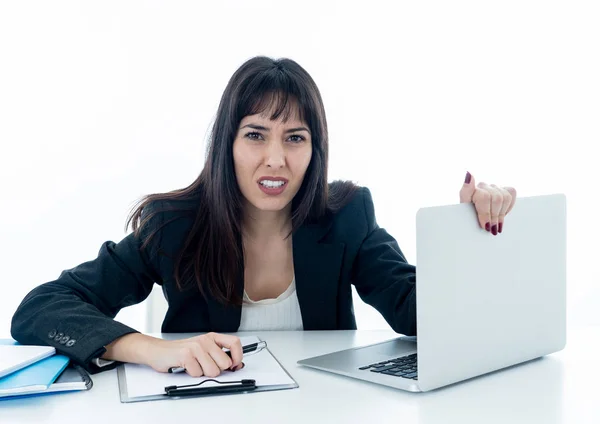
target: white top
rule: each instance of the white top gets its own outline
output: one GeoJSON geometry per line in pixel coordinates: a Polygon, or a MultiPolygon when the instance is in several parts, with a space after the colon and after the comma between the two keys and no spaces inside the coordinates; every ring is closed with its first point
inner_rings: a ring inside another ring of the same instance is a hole
{"type": "Polygon", "coordinates": [[[297,296],[294,276],[290,285],[281,295],[274,299],[265,299],[258,301],[254,301],[250,299],[245,291],[244,292],[240,326],[237,331],[285,330],[303,330],[303,325],[302,318],[297,296]]]}

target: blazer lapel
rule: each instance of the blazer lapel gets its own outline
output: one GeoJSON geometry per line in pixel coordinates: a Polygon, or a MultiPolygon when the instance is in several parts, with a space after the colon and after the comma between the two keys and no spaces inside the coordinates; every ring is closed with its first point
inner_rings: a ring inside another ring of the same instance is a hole
{"type": "MultiPolygon", "coordinates": [[[[241,307],[233,305],[223,305],[209,295],[208,308],[211,332],[236,332],[239,327],[241,319],[241,307]]],[[[240,266],[239,278],[235,288],[238,295],[242,297],[244,288],[243,275],[244,275],[243,266],[240,266]]]]}
{"type": "MultiPolygon", "coordinates": [[[[331,226],[331,219],[318,224],[306,224],[302,226],[292,236],[294,269],[297,295],[305,330],[326,330],[337,329],[337,305],[338,283],[341,265],[346,244],[340,243],[332,244],[320,243],[320,239],[324,237],[331,226]]],[[[211,297],[208,303],[211,331],[218,332],[237,332],[241,319],[241,306],[225,306],[219,303],[211,297]]],[[[244,286],[242,265],[236,290],[239,295],[243,295],[244,286]]]]}
{"type": "Polygon", "coordinates": [[[346,244],[341,243],[329,244],[319,242],[329,229],[331,225],[331,220],[326,223],[318,225],[314,224],[302,226],[293,237],[293,256],[297,295],[302,317],[304,330],[330,330],[337,329],[337,306],[338,284],[341,265],[346,244]]]}

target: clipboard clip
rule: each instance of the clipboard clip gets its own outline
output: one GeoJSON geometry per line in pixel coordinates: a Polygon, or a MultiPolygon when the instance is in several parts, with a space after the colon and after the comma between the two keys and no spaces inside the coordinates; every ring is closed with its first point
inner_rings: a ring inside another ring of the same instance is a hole
{"type": "Polygon", "coordinates": [[[242,392],[246,392],[254,390],[257,388],[255,379],[245,379],[236,381],[224,382],[213,379],[208,379],[196,384],[177,386],[178,385],[164,387],[166,396],[196,396],[242,392]],[[200,385],[209,381],[219,383],[221,386],[198,387],[200,385]]]}

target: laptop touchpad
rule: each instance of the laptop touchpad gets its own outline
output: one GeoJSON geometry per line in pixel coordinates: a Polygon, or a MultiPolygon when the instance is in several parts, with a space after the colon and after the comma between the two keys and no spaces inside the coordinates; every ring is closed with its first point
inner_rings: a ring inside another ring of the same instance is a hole
{"type": "Polygon", "coordinates": [[[397,357],[402,356],[406,354],[410,354],[415,352],[417,348],[416,338],[405,338],[400,338],[392,340],[388,342],[382,343],[372,347],[379,354],[384,355],[388,357],[397,357]]]}

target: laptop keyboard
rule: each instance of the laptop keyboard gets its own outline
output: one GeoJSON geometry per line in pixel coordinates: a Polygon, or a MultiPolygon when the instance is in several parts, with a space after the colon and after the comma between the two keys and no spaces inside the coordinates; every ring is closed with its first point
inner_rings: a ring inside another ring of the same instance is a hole
{"type": "Polygon", "coordinates": [[[417,380],[417,353],[409,355],[365,366],[358,368],[361,370],[395,376],[416,380],[417,380]]]}

